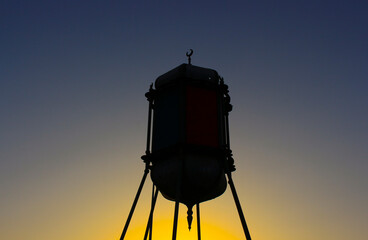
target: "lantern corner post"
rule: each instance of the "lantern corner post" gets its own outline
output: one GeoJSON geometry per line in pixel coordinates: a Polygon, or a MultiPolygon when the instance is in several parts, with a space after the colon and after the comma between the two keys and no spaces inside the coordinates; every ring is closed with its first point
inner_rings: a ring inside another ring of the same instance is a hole
{"type": "Polygon", "coordinates": [[[220,88],[223,95],[223,108],[224,120],[225,144],[224,148],[225,162],[225,172],[227,176],[229,185],[234,199],[243,229],[245,236],[247,240],[251,240],[250,232],[249,231],[244,215],[239,199],[232,177],[232,173],[236,170],[233,157],[232,151],[230,147],[230,141],[229,118],[229,112],[232,112],[233,107],[230,103],[231,99],[229,94],[228,85],[224,84],[224,79],[220,76],[220,88]]]}
{"type": "MultiPolygon", "coordinates": [[[[148,115],[147,136],[145,156],[149,156],[151,153],[151,143],[152,125],[152,115],[154,107],[154,99],[156,94],[156,90],[154,89],[153,88],[153,83],[151,83],[149,90],[145,95],[149,103],[148,114],[148,115]]],[[[147,163],[143,157],[141,158],[147,163]]],[[[146,159],[148,159],[147,157],[146,159]]]]}
{"type": "MultiPolygon", "coordinates": [[[[147,137],[147,141],[145,154],[141,158],[145,164],[145,167],[143,176],[139,186],[126,222],[124,226],[124,228],[120,237],[120,240],[124,239],[134,212],[137,204],[147,176],[151,168],[152,157],[151,154],[151,142],[152,122],[152,118],[153,106],[155,91],[153,88],[153,82],[150,86],[149,90],[145,95],[148,101],[149,101],[148,118],[147,137]]],[[[153,196],[153,200],[151,208],[150,219],[149,221],[152,221],[151,213],[153,213],[154,206],[157,196],[157,191],[156,194],[153,196]]]]}

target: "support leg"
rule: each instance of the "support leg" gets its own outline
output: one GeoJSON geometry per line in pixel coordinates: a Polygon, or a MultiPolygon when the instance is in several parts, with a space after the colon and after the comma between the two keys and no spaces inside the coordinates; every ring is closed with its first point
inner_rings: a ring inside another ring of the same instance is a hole
{"type": "Polygon", "coordinates": [[[197,216],[197,226],[198,240],[201,240],[201,236],[200,221],[200,212],[199,203],[196,204],[197,216]]]}
{"type": "Polygon", "coordinates": [[[125,225],[123,231],[121,235],[120,240],[123,240],[127,231],[128,227],[135,209],[137,203],[141,192],[146,178],[149,171],[147,167],[144,172],[144,174],[139,187],[135,198],[131,209],[125,225]]]}
{"type": "Polygon", "coordinates": [[[181,197],[181,192],[182,180],[184,165],[185,162],[183,158],[181,158],[181,168],[178,173],[176,187],[176,194],[175,209],[174,218],[173,231],[172,240],[176,240],[177,230],[178,219],[179,205],[179,200],[181,197]]]}
{"type": "Polygon", "coordinates": [[[179,201],[177,200],[176,199],[175,206],[174,220],[173,231],[172,240],[176,240],[177,230],[178,217],[179,205],[179,201]]]}
{"type": "MultiPolygon", "coordinates": [[[[149,239],[152,240],[152,232],[153,218],[153,214],[158,194],[158,189],[156,186],[156,190],[152,193],[152,201],[150,213],[149,218],[146,229],[144,237],[144,240],[146,240],[148,235],[148,231],[150,234],[150,235],[149,239]]],[[[154,184],[153,186],[153,191],[154,189],[154,184]]]]}
{"type": "Polygon", "coordinates": [[[152,194],[152,203],[151,208],[153,209],[152,211],[152,215],[150,212],[150,216],[151,216],[149,221],[150,221],[149,227],[150,225],[150,231],[149,240],[152,240],[153,223],[153,213],[155,206],[156,201],[158,192],[158,188],[156,186],[156,192],[155,190],[155,186],[153,183],[152,194]]]}
{"type": "Polygon", "coordinates": [[[153,213],[155,205],[156,199],[158,197],[154,197],[156,196],[158,192],[156,194],[155,191],[155,186],[153,183],[152,190],[152,199],[151,210],[152,214],[150,213],[149,223],[148,224],[150,229],[149,236],[149,240],[152,240],[153,222],[153,213]]]}
{"type": "Polygon", "coordinates": [[[231,176],[231,173],[227,173],[228,178],[228,182],[230,186],[233,196],[238,212],[242,225],[245,235],[247,240],[251,240],[251,237],[246,223],[245,219],[240,203],[235,187],[231,176]]]}

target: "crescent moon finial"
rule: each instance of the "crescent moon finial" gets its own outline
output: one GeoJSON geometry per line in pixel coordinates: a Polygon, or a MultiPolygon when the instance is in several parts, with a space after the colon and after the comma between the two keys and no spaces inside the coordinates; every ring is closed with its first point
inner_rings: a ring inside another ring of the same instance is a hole
{"type": "Polygon", "coordinates": [[[193,53],[193,49],[190,49],[189,52],[186,52],[186,56],[188,57],[188,64],[191,65],[191,57],[193,53]]]}

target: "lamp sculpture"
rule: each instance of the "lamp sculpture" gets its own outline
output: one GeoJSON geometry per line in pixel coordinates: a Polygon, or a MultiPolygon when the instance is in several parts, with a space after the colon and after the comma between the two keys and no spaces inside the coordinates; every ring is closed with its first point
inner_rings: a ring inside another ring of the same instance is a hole
{"type": "Polygon", "coordinates": [[[185,204],[188,208],[187,215],[188,227],[191,228],[193,208],[195,204],[197,221],[198,239],[201,240],[200,223],[200,203],[216,198],[225,192],[228,180],[240,218],[246,239],[251,240],[249,232],[236,190],[231,175],[235,168],[230,146],[228,113],[232,110],[228,88],[223,79],[215,70],[191,65],[192,48],[187,54],[189,64],[183,64],[158,77],[155,82],[155,90],[152,83],[146,95],[149,105],[146,151],[142,159],[145,164],[144,174],[123,230],[120,240],[124,239],[146,178],[149,172],[153,183],[151,208],[144,238],[152,239],[153,214],[157,197],[159,191],[167,199],[175,202],[174,218],[172,239],[176,240],[178,217],[179,203],[185,204]]]}

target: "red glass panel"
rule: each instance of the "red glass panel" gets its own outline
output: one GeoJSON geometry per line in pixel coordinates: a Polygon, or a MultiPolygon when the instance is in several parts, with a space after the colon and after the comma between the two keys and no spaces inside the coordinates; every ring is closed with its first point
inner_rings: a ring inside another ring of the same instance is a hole
{"type": "Polygon", "coordinates": [[[215,90],[206,89],[192,86],[187,86],[186,99],[186,135],[188,144],[193,144],[209,146],[218,147],[219,143],[218,130],[218,119],[216,94],[215,90]]]}

